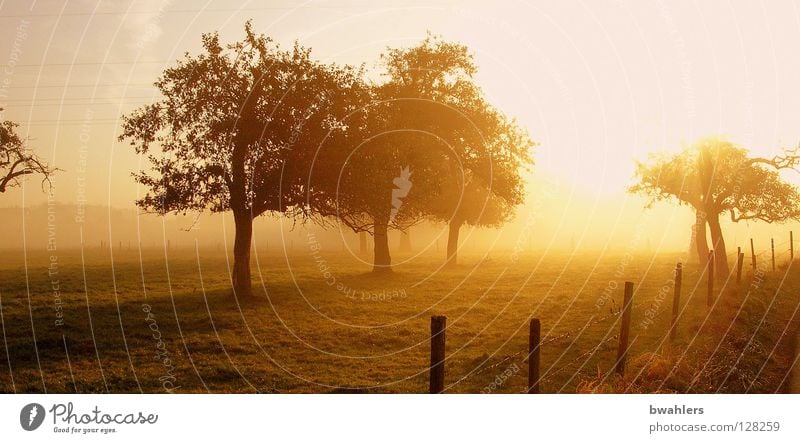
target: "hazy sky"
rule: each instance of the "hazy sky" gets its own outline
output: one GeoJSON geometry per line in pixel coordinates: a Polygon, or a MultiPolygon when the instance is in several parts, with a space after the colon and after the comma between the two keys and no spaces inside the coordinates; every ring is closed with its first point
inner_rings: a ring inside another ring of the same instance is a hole
{"type": "MultiPolygon", "coordinates": [[[[198,50],[201,32],[219,30],[225,41],[241,38],[243,21],[252,18],[257,29],[287,46],[295,39],[310,47],[317,58],[372,67],[384,47],[416,44],[429,31],[470,46],[480,70],[477,78],[494,104],[520,121],[540,145],[535,149],[535,180],[554,179],[565,196],[582,200],[616,216],[620,210],[608,201],[640,212],[642,200],[623,195],[633,171],[633,160],[653,150],[674,150],[703,136],[721,134],[754,151],[767,153],[799,143],[800,133],[800,6],[790,1],[429,1],[180,1],[28,1],[0,0],[0,104],[5,110],[1,118],[17,120],[40,154],[64,171],[57,176],[56,200],[71,204],[83,195],[92,203],[130,206],[138,191],[129,174],[141,164],[128,145],[117,142],[119,116],[153,99],[152,81],[181,54],[198,50]]],[[[28,205],[45,201],[36,181],[29,181],[27,189],[3,194],[0,206],[28,205]]]]}

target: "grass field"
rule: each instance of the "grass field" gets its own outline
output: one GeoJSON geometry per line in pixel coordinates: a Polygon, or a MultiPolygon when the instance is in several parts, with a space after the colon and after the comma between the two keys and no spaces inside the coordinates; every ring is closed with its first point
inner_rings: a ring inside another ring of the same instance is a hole
{"type": "Polygon", "coordinates": [[[0,261],[0,298],[5,352],[0,352],[0,392],[328,392],[362,388],[372,392],[427,392],[430,315],[448,316],[446,378],[447,392],[518,392],[526,389],[528,320],[533,317],[541,318],[544,341],[541,356],[544,392],[604,391],[771,392],[781,390],[792,361],[800,280],[788,263],[754,280],[747,269],[741,288],[723,278],[716,284],[721,294],[714,312],[706,309],[706,282],[698,265],[685,265],[681,317],[676,343],[666,345],[672,298],[672,275],[678,255],[552,254],[548,256],[495,254],[492,258],[466,254],[456,269],[439,269],[441,256],[395,256],[396,272],[388,278],[369,275],[369,265],[341,252],[283,254],[258,252],[253,260],[256,300],[239,303],[229,294],[228,262],[222,253],[202,250],[115,251],[113,261],[109,251],[59,251],[53,259],[48,252],[7,252],[0,261]],[[611,315],[620,307],[624,280],[635,282],[629,369],[625,381],[606,376],[615,361],[620,317],[611,315]]]}

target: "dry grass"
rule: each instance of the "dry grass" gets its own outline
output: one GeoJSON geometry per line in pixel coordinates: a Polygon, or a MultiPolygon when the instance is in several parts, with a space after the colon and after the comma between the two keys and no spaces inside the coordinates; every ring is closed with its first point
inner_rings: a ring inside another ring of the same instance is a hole
{"type": "Polygon", "coordinates": [[[677,346],[668,346],[657,352],[644,353],[633,359],[625,378],[615,377],[609,381],[601,374],[583,381],[578,388],[580,392],[692,393],[772,393],[787,392],[796,350],[796,338],[800,324],[799,301],[796,276],[785,266],[773,273],[762,278],[750,279],[740,287],[731,287],[726,289],[702,326],[694,326],[694,339],[677,346]]]}
{"type": "MultiPolygon", "coordinates": [[[[87,251],[83,266],[78,251],[58,251],[58,274],[48,275],[49,254],[28,252],[26,269],[20,253],[6,254],[0,261],[0,297],[5,344],[0,356],[0,392],[162,392],[174,382],[176,392],[339,392],[353,390],[376,392],[426,392],[430,315],[447,315],[447,392],[481,392],[505,372],[511,376],[492,387],[491,392],[520,392],[526,385],[527,322],[532,316],[542,319],[542,335],[561,338],[542,346],[543,391],[548,392],[707,392],[775,391],[786,373],[792,344],[776,337],[797,305],[797,278],[782,279],[786,270],[770,274],[737,315],[736,303],[744,296],[727,288],[716,314],[705,309],[705,287],[698,270],[688,265],[684,275],[684,311],[676,344],[668,349],[666,337],[671,307],[671,289],[668,285],[677,256],[663,255],[637,257],[584,255],[521,256],[517,262],[498,254],[492,259],[466,255],[460,268],[437,271],[441,257],[423,256],[399,265],[394,275],[380,279],[368,273],[369,267],[340,252],[324,252],[320,257],[337,281],[329,286],[319,261],[309,254],[260,253],[254,262],[258,299],[240,304],[229,294],[226,257],[214,251],[171,251],[166,259],[163,251],[128,251],[116,253],[112,264],[108,251],[87,251]],[[631,358],[626,379],[606,377],[615,360],[618,316],[594,324],[590,320],[605,317],[620,305],[623,280],[635,282],[631,358]],[[65,325],[57,326],[52,281],[58,280],[65,325]],[[718,383],[731,367],[737,368],[723,384],[718,383]],[[160,352],[154,328],[164,342],[160,352]],[[522,371],[507,371],[514,364],[522,371]],[[772,297],[779,287],[783,296],[772,297]]],[[[408,257],[395,257],[398,264],[408,257]]]]}

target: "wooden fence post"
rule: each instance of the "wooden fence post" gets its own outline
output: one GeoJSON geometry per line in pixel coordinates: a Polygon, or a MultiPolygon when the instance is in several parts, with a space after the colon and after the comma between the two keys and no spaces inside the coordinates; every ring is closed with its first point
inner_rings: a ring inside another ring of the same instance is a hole
{"type": "Polygon", "coordinates": [[[744,253],[740,252],[737,257],[737,276],[736,280],[737,284],[741,284],[741,278],[743,267],[744,253]]]}
{"type": "Polygon", "coordinates": [[[624,296],[622,318],[620,329],[618,350],[616,363],[615,366],[615,372],[621,376],[624,376],[625,364],[628,348],[628,342],[631,318],[632,301],[633,293],[633,283],[626,281],[624,287],[624,296]]]}
{"type": "Polygon", "coordinates": [[[753,240],[751,237],[750,239],[752,265],[753,273],[755,273],[757,269],[756,256],[754,250],[754,245],[753,240]]]}
{"type": "MultiPolygon", "coordinates": [[[[737,253],[736,257],[737,267],[737,275],[738,277],[739,270],[738,263],[739,257],[741,254],[741,247],[737,246],[737,253]]],[[[739,281],[737,276],[737,283],[739,281]]]]}
{"type": "Polygon", "coordinates": [[[528,388],[527,393],[532,394],[536,394],[540,393],[540,343],[541,339],[540,330],[540,319],[530,319],[529,344],[528,369],[528,388]]]}
{"type": "Polygon", "coordinates": [[[672,318],[670,330],[670,341],[674,341],[676,334],[679,311],[680,300],[682,280],[682,263],[677,263],[675,271],[674,290],[672,313],[672,318]]]}
{"type": "Polygon", "coordinates": [[[714,250],[709,251],[707,266],[707,306],[710,307],[713,305],[714,299],[714,250]]]}
{"type": "Polygon", "coordinates": [[[431,323],[430,383],[429,393],[440,393],[444,391],[445,348],[446,316],[431,316],[431,323]]]}
{"type": "Polygon", "coordinates": [[[789,239],[790,253],[790,260],[794,261],[793,260],[794,255],[793,240],[793,233],[794,232],[790,231],[789,239]]]}
{"type": "Polygon", "coordinates": [[[774,238],[771,238],[771,258],[772,270],[774,273],[775,269],[775,255],[774,238]]]}

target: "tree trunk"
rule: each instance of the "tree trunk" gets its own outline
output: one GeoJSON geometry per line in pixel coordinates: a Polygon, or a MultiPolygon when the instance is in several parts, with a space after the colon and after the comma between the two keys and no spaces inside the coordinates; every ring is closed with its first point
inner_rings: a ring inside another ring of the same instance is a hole
{"type": "Polygon", "coordinates": [[[367,233],[363,231],[362,231],[360,232],[359,233],[359,253],[363,256],[367,254],[368,245],[367,244],[367,233]]]}
{"type": "Polygon", "coordinates": [[[250,254],[252,235],[253,218],[248,211],[238,213],[234,213],[235,225],[234,259],[233,274],[233,287],[234,295],[238,298],[250,298],[252,295],[250,265],[250,254]]]}
{"type": "Polygon", "coordinates": [[[389,250],[388,235],[388,223],[384,221],[383,222],[375,221],[374,230],[374,257],[373,272],[391,272],[391,259],[389,250]]]}
{"type": "Polygon", "coordinates": [[[692,236],[694,248],[697,255],[697,259],[696,263],[705,263],[708,257],[709,249],[707,238],[706,219],[705,214],[701,211],[695,209],[696,217],[696,221],[693,230],[692,236]]]}
{"type": "Polygon", "coordinates": [[[401,232],[400,237],[400,251],[407,253],[413,252],[412,251],[410,232],[410,227],[405,232],[401,232]]]}
{"type": "Polygon", "coordinates": [[[715,274],[725,278],[729,275],[729,270],[724,240],[719,220],[719,215],[707,217],[707,220],[712,241],[712,246],[715,256],[715,274]]]}
{"type": "Polygon", "coordinates": [[[458,245],[460,228],[462,223],[458,221],[450,221],[448,228],[448,239],[445,264],[449,267],[457,265],[457,261],[458,245]]]}

